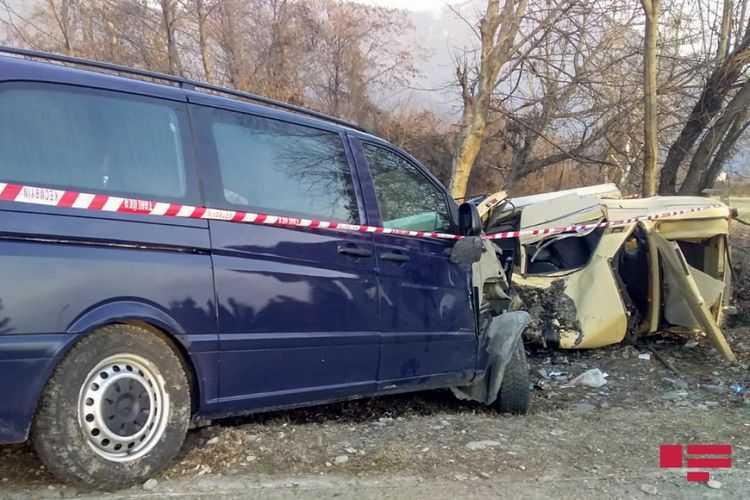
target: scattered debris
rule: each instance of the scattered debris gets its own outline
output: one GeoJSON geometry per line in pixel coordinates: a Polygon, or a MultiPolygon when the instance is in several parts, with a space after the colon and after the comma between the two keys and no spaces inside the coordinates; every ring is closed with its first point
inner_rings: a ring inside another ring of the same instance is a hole
{"type": "Polygon", "coordinates": [[[497,447],[501,446],[501,443],[491,440],[483,440],[481,441],[471,441],[465,444],[466,448],[473,451],[486,449],[492,447],[497,447]]]}
{"type": "Polygon", "coordinates": [[[567,385],[572,386],[578,386],[593,387],[595,388],[603,386],[607,384],[606,378],[608,375],[597,368],[586,371],[570,381],[567,385]]]}
{"type": "Polygon", "coordinates": [[[673,379],[665,377],[661,381],[667,386],[674,387],[681,390],[687,390],[689,386],[685,381],[677,379],[673,379]]]}
{"type": "Polygon", "coordinates": [[[150,491],[155,489],[158,484],[158,480],[151,478],[152,479],[148,479],[144,484],[143,482],[142,488],[147,491],[150,491]]]}
{"type": "Polygon", "coordinates": [[[548,378],[551,380],[556,381],[565,380],[567,379],[569,375],[567,372],[559,371],[553,371],[549,373],[548,378]]]}
{"type": "Polygon", "coordinates": [[[346,455],[340,455],[334,458],[334,463],[338,465],[344,464],[348,462],[350,458],[346,455]]]}
{"type": "Polygon", "coordinates": [[[658,494],[658,490],[655,486],[648,484],[642,484],[640,488],[641,491],[649,495],[656,495],[658,494]]]}
{"type": "Polygon", "coordinates": [[[688,396],[688,392],[684,390],[677,390],[671,391],[666,393],[662,395],[662,399],[669,401],[677,400],[679,399],[683,399],[688,396]]]}
{"type": "Polygon", "coordinates": [[[650,353],[639,353],[638,358],[642,360],[646,360],[649,361],[651,360],[651,356],[650,353]]]}
{"type": "Polygon", "coordinates": [[[545,380],[539,380],[536,384],[532,384],[531,388],[539,390],[547,390],[551,388],[550,384],[545,380]]]}
{"type": "Polygon", "coordinates": [[[710,480],[705,484],[710,488],[714,489],[718,489],[722,488],[722,484],[720,481],[714,480],[710,480]]]}
{"type": "Polygon", "coordinates": [[[698,384],[698,388],[699,388],[705,391],[710,392],[714,394],[721,394],[730,392],[730,389],[724,386],[713,384],[698,384]]]}
{"type": "Polygon", "coordinates": [[[653,347],[650,347],[649,349],[656,359],[662,363],[662,364],[679,378],[684,378],[680,371],[678,371],[670,361],[653,347]]]}
{"type": "Polygon", "coordinates": [[[741,395],[746,395],[748,392],[747,388],[743,386],[737,384],[730,386],[730,389],[733,393],[741,395]]]}
{"type": "Polygon", "coordinates": [[[622,357],[626,359],[631,358],[635,358],[639,356],[640,352],[634,347],[630,345],[627,345],[623,347],[622,352],[622,357]]]}

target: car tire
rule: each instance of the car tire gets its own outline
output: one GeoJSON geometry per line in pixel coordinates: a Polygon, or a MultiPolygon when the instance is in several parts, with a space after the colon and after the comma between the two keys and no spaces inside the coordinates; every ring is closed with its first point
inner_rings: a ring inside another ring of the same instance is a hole
{"type": "Polygon", "coordinates": [[[530,400],[529,379],[529,371],[523,341],[519,338],[513,349],[511,359],[506,367],[497,399],[495,403],[497,410],[503,413],[522,415],[528,413],[530,400]]]}
{"type": "Polygon", "coordinates": [[[123,488],[144,481],[169,464],[181,447],[188,428],[191,410],[190,389],[185,368],[178,354],[165,337],[134,325],[114,324],[100,328],[83,337],[61,360],[44,390],[31,428],[31,440],[40,459],[50,471],[62,480],[86,487],[110,490],[123,488]]]}

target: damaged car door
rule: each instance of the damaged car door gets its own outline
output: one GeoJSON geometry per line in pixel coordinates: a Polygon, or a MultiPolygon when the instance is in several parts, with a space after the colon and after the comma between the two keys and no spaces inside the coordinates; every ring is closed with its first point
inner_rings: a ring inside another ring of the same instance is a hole
{"type": "MultiPolygon", "coordinates": [[[[583,335],[584,331],[598,330],[607,331],[609,335],[606,340],[624,338],[628,327],[626,309],[620,293],[621,286],[611,264],[611,256],[630,235],[630,231],[615,228],[571,233],[522,237],[519,264],[515,278],[516,288],[523,299],[525,307],[553,307],[556,313],[545,315],[539,335],[565,348],[599,347],[596,341],[583,335]]],[[[520,226],[523,230],[601,222],[606,216],[598,199],[572,193],[557,198],[532,204],[523,208],[520,226]]]]}
{"type": "MultiPolygon", "coordinates": [[[[448,385],[465,383],[475,375],[477,340],[475,331],[475,318],[470,299],[469,273],[450,261],[452,241],[375,233],[374,240],[378,270],[381,337],[381,349],[379,371],[379,387],[385,390],[413,384],[448,385]]],[[[359,169],[369,217],[377,225],[389,228],[423,231],[451,232],[456,229],[453,220],[457,208],[443,188],[414,162],[400,152],[386,145],[352,138],[352,144],[359,169]]]]}

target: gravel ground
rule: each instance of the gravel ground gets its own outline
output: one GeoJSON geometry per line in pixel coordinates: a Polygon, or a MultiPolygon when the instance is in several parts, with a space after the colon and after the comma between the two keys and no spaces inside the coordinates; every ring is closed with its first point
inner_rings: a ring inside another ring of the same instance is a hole
{"type": "MultiPolygon", "coordinates": [[[[186,493],[199,499],[221,493],[235,498],[252,492],[267,498],[298,498],[334,495],[395,498],[503,495],[545,496],[553,493],[563,498],[646,495],[640,487],[654,486],[663,495],[745,497],[750,489],[750,406],[748,400],[725,389],[735,382],[750,387],[748,327],[732,328],[731,341],[743,364],[731,367],[721,364],[712,349],[702,343],[689,349],[676,339],[654,344],[684,376],[679,378],[653,357],[649,361],[638,358],[639,349],[621,346],[585,353],[559,353],[540,351],[532,353],[534,378],[539,380],[538,371],[565,371],[573,375],[595,366],[610,374],[606,388],[561,388],[562,382],[548,382],[551,388],[532,392],[532,413],[525,417],[503,417],[479,405],[456,401],[447,390],[381,398],[235,419],[191,432],[178,460],[152,483],[119,493],[118,497],[159,497],[186,493]],[[683,472],[658,470],[659,443],[731,443],[733,447],[733,470],[713,473],[724,485],[719,491],[685,481],[683,472]]],[[[58,482],[46,472],[27,445],[0,447],[0,496],[10,498],[88,495],[58,482]]]]}
{"type": "MultiPolygon", "coordinates": [[[[741,279],[737,286],[740,314],[732,319],[725,332],[740,361],[731,367],[723,363],[704,339],[658,336],[635,346],[622,345],[586,352],[530,351],[533,382],[543,381],[544,388],[532,390],[532,414],[522,417],[502,416],[477,404],[458,401],[446,390],[371,399],[216,422],[213,426],[191,431],[178,460],[152,482],[110,496],[114,498],[213,497],[313,498],[339,496],[343,498],[426,498],[475,497],[578,498],[587,497],[638,498],[652,495],[687,498],[748,498],[750,487],[750,398],[729,391],[734,383],[750,389],[750,287],[741,279]],[[712,471],[712,477],[722,483],[717,490],[698,483],[687,483],[683,471],[658,469],[658,448],[661,443],[732,443],[732,469],[712,471]],[[563,387],[565,378],[574,376],[595,367],[610,375],[604,388],[563,387]],[[652,351],[659,352],[679,374],[657,359],[652,351]],[[568,374],[559,378],[545,378],[556,371],[568,374]],[[650,359],[641,359],[640,354],[651,354],[650,359]]],[[[27,445],[0,446],[0,498],[102,496],[64,485],[48,474],[27,445]]],[[[735,268],[750,269],[750,253],[735,251],[735,268]]],[[[750,232],[740,228],[735,247],[750,241],[750,232]]]]}

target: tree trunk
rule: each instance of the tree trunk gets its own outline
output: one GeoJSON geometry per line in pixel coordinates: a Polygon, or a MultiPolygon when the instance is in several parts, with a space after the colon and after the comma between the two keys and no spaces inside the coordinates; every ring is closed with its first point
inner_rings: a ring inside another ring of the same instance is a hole
{"type": "Polygon", "coordinates": [[[722,115],[708,131],[704,136],[693,155],[687,174],[679,190],[679,195],[700,195],[702,175],[709,169],[709,162],[726,135],[731,126],[735,123],[735,118],[743,113],[750,104],[750,81],[748,79],[726,107],[722,115]]]}
{"type": "Polygon", "coordinates": [[[727,162],[733,155],[735,146],[743,134],[750,124],[750,106],[741,113],[736,115],[731,127],[725,138],[722,142],[708,169],[702,175],[698,191],[701,192],[705,189],[713,188],[717,178],[727,162]]]}
{"type": "Polygon", "coordinates": [[[525,13],[527,0],[506,0],[501,13],[500,8],[500,0],[488,0],[487,9],[480,23],[479,30],[481,42],[481,53],[476,85],[470,82],[467,68],[458,71],[459,80],[462,90],[464,109],[452,164],[449,188],[454,199],[463,199],[466,195],[470,175],[484,138],[489,110],[490,97],[496,85],[500,69],[511,57],[520,22],[525,13]]]}
{"type": "Polygon", "coordinates": [[[199,48],[206,82],[210,83],[214,83],[214,77],[210,59],[208,35],[207,29],[208,15],[207,7],[204,0],[196,0],[196,7],[198,19],[199,48]]]}
{"type": "Polygon", "coordinates": [[[679,168],[694,145],[705,129],[721,110],[726,96],[740,75],[746,65],[750,60],[750,34],[746,34],[742,41],[727,58],[724,63],[716,67],[708,79],[680,134],[669,150],[661,172],[659,192],[664,195],[672,195],[676,193],[677,175],[679,168]]]}
{"type": "Polygon", "coordinates": [[[166,40],[169,71],[170,74],[182,76],[182,67],[179,55],[176,38],[177,6],[175,0],[161,0],[164,33],[166,40]]]}
{"type": "Polygon", "coordinates": [[[72,8],[70,0],[61,0],[58,10],[54,0],[48,0],[49,7],[52,12],[61,34],[63,42],[63,51],[65,55],[74,56],[76,55],[75,51],[73,47],[71,25],[71,10],[72,8]]]}
{"type": "Polygon", "coordinates": [[[644,47],[645,51],[644,62],[644,167],[642,181],[642,197],[656,196],[657,187],[656,186],[658,155],[657,124],[657,66],[656,62],[657,50],[657,34],[660,0],[641,0],[646,17],[646,30],[644,47]]]}
{"type": "Polygon", "coordinates": [[[461,200],[465,197],[472,168],[480,151],[485,132],[487,119],[487,111],[483,111],[476,106],[465,107],[462,119],[461,132],[458,138],[458,142],[452,166],[452,171],[449,189],[454,199],[461,200]]]}
{"type": "Polygon", "coordinates": [[[219,42],[225,55],[225,64],[230,86],[236,89],[245,91],[249,90],[249,80],[246,76],[248,73],[248,65],[244,63],[245,58],[240,30],[238,24],[238,14],[242,15],[241,6],[238,1],[224,0],[219,4],[220,26],[219,42]]]}
{"type": "Polygon", "coordinates": [[[724,0],[723,5],[722,18],[719,36],[719,44],[717,50],[717,60],[718,64],[722,64],[726,59],[729,50],[730,34],[730,30],[732,22],[732,0],[724,0]]]}

